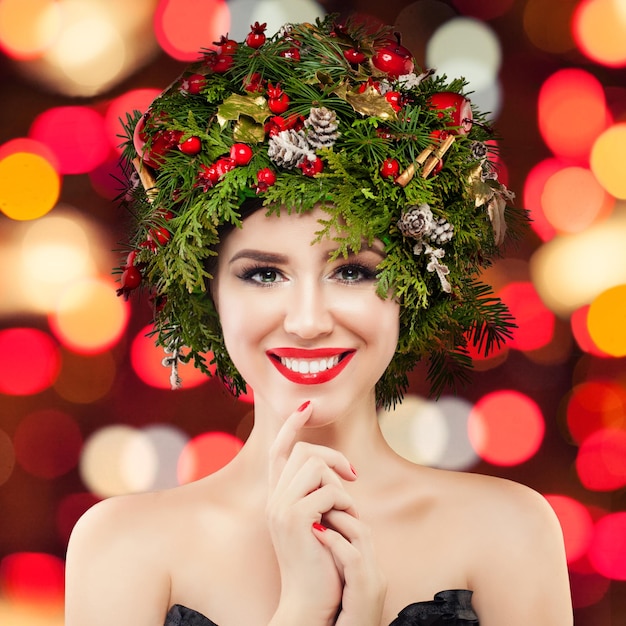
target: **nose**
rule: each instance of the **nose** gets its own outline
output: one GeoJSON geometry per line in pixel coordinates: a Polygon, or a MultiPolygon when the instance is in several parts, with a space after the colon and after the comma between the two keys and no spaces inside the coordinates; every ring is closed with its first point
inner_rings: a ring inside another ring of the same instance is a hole
{"type": "Polygon", "coordinates": [[[329,305],[328,298],[323,285],[314,280],[301,283],[293,289],[286,310],[283,325],[286,332],[307,340],[325,336],[331,333],[334,327],[334,319],[329,305]]]}

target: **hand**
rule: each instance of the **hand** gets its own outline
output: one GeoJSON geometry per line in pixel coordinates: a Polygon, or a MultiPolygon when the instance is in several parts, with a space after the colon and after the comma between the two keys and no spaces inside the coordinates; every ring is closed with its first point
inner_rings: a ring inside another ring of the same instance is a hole
{"type": "Polygon", "coordinates": [[[336,626],[376,626],[380,623],[386,592],[386,581],[377,562],[369,529],[358,519],[342,511],[332,510],[325,515],[324,519],[326,526],[314,528],[314,532],[320,542],[330,550],[343,583],[341,610],[336,621],[336,626]]]}
{"type": "Polygon", "coordinates": [[[345,518],[357,519],[351,498],[344,488],[343,481],[353,481],[356,477],[347,459],[339,452],[327,447],[296,441],[297,434],[311,416],[312,410],[310,404],[289,416],[281,428],[270,451],[269,476],[269,494],[266,512],[271,536],[281,573],[281,595],[277,614],[285,617],[284,622],[317,625],[334,624],[343,596],[343,580],[332,551],[315,537],[313,526],[332,511],[340,512],[345,518]]]}

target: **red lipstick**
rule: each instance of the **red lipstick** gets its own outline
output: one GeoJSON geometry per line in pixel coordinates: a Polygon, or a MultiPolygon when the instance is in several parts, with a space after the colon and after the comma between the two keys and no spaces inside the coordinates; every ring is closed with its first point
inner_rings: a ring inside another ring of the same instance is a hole
{"type": "Polygon", "coordinates": [[[293,348],[278,348],[266,352],[272,363],[281,374],[291,382],[298,384],[309,385],[322,384],[331,380],[340,374],[350,361],[355,353],[353,349],[323,348],[308,350],[293,348]],[[306,361],[304,369],[309,371],[293,371],[294,361],[306,361]]]}

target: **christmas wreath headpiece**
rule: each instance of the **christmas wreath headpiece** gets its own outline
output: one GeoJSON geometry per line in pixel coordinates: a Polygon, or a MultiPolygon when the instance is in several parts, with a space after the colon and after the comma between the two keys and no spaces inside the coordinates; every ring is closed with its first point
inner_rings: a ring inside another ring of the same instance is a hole
{"type": "Polygon", "coordinates": [[[238,395],[246,386],[226,352],[219,319],[206,287],[222,226],[241,226],[242,208],[256,199],[270,214],[281,210],[304,212],[322,204],[328,216],[320,224],[318,239],[337,233],[340,256],[378,237],[385,245],[386,256],[378,268],[378,294],[401,301],[400,336],[395,356],[377,386],[377,400],[387,407],[400,399],[407,386],[407,374],[422,357],[430,358],[429,378],[434,394],[468,375],[470,343],[485,353],[508,337],[514,324],[506,308],[477,277],[498,252],[506,233],[519,233],[526,215],[506,205],[513,196],[497,179],[490,129],[462,92],[466,83],[416,70],[412,56],[389,28],[373,32],[361,24],[331,16],[314,24],[293,24],[266,38],[264,24],[255,23],[244,43],[223,37],[151,104],[147,112],[128,117],[124,158],[130,186],[123,197],[138,221],[130,252],[121,266],[120,294],[126,296],[141,284],[151,292],[157,341],[169,355],[164,362],[172,366],[172,387],[178,386],[177,361],[191,361],[207,374],[214,372],[238,395]]]}

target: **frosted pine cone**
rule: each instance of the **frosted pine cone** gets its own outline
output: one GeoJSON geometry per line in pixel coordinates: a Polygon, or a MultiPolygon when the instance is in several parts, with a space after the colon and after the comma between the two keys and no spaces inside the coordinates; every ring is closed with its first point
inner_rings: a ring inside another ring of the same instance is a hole
{"type": "Polygon", "coordinates": [[[454,226],[448,222],[445,218],[441,217],[434,220],[434,225],[429,235],[431,242],[437,245],[441,245],[446,243],[451,240],[454,234],[454,226]]]}
{"type": "Polygon", "coordinates": [[[324,107],[311,109],[309,116],[304,123],[307,130],[306,138],[308,142],[314,149],[330,147],[334,144],[339,135],[337,117],[335,112],[324,107]]]}
{"type": "Polygon", "coordinates": [[[429,235],[436,224],[430,208],[428,204],[424,203],[420,205],[413,205],[404,210],[400,219],[396,224],[404,236],[419,239],[429,235]]]}
{"type": "Polygon", "coordinates": [[[486,158],[488,150],[486,144],[483,142],[478,141],[474,141],[471,145],[471,159],[481,161],[486,158]]]}
{"type": "Polygon", "coordinates": [[[291,129],[280,132],[270,138],[268,144],[268,156],[278,165],[287,169],[291,169],[296,167],[306,159],[313,160],[316,158],[308,143],[303,131],[297,131],[291,129]]]}

